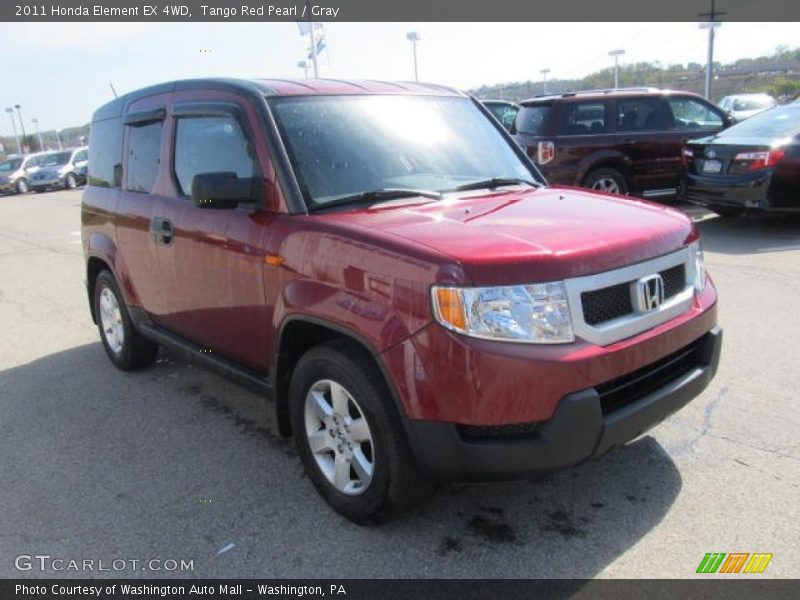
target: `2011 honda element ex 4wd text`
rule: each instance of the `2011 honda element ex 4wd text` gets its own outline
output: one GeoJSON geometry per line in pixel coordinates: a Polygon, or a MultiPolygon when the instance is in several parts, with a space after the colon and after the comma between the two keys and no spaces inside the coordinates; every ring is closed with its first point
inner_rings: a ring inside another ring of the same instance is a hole
{"type": "Polygon", "coordinates": [[[704,269],[697,230],[688,218],[673,210],[643,201],[569,188],[549,187],[520,147],[477,100],[441,86],[405,83],[210,79],[173,82],[127,94],[97,109],[91,125],[88,185],[83,195],[82,224],[89,301],[108,358],[122,370],[141,368],[154,361],[159,345],[177,348],[273,399],[281,434],[293,436],[305,468],[317,491],[335,510],[358,523],[374,523],[418,500],[436,482],[515,479],[574,466],[637,437],[696,397],[715,375],[722,336],[716,322],[716,292],[704,269]]]}

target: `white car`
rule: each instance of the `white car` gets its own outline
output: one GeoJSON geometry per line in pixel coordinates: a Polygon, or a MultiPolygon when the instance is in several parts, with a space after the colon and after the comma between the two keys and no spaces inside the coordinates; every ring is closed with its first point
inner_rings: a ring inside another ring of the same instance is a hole
{"type": "Polygon", "coordinates": [[[762,93],[752,93],[726,96],[718,103],[719,107],[726,111],[731,117],[737,121],[741,121],[770,108],[777,106],[776,100],[768,94],[762,93]]]}

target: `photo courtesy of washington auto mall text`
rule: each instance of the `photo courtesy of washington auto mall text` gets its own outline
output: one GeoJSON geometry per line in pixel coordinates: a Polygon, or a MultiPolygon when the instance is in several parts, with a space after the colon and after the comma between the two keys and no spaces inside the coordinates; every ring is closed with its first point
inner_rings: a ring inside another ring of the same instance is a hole
{"type": "Polygon", "coordinates": [[[0,600],[86,598],[347,598],[357,600],[796,599],[800,572],[800,370],[797,366],[800,282],[800,8],[798,0],[495,0],[484,2],[341,0],[0,0],[0,595],[0,600]]]}

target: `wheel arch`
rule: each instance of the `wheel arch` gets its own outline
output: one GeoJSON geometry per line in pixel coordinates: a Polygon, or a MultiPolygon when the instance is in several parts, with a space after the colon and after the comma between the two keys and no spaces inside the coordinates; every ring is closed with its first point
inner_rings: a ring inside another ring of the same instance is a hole
{"type": "Polygon", "coordinates": [[[582,186],[588,175],[593,171],[602,168],[612,168],[619,171],[626,179],[629,189],[631,185],[630,160],[621,152],[614,150],[602,150],[589,155],[580,162],[576,175],[576,185],[582,186]]]}
{"type": "Polygon", "coordinates": [[[276,417],[279,433],[286,437],[293,435],[289,415],[288,392],[292,374],[301,357],[311,349],[323,343],[336,340],[342,340],[353,344],[370,357],[379,370],[405,429],[405,410],[397,390],[385,365],[380,356],[363,336],[351,329],[323,319],[306,315],[295,314],[286,316],[278,330],[275,358],[272,369],[276,417]]]}

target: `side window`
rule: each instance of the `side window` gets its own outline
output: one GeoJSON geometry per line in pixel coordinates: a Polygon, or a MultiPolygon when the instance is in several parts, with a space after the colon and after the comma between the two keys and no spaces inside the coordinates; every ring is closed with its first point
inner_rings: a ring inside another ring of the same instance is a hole
{"type": "Polygon", "coordinates": [[[559,133],[563,135],[596,134],[603,133],[607,131],[606,107],[603,102],[595,102],[580,102],[568,103],[563,107],[562,117],[559,129],[559,133]]]}
{"type": "Polygon", "coordinates": [[[160,161],[160,151],[162,127],[162,121],[158,121],[129,127],[127,170],[127,191],[150,193],[155,183],[160,161]]]}
{"type": "Polygon", "coordinates": [[[25,161],[24,166],[25,169],[30,169],[38,166],[40,162],[40,158],[38,157],[32,157],[25,161]]]}
{"type": "Polygon", "coordinates": [[[673,128],[672,117],[665,102],[660,97],[642,97],[640,98],[623,98],[617,100],[617,131],[624,132],[653,131],[665,131],[673,128]]]}
{"type": "Polygon", "coordinates": [[[77,163],[82,162],[87,160],[87,156],[88,154],[86,150],[81,150],[75,154],[75,156],[73,160],[73,163],[77,163]]]}
{"type": "Polygon", "coordinates": [[[713,109],[704,103],[694,98],[676,96],[669,98],[669,104],[673,112],[676,128],[684,130],[710,130],[721,129],[723,126],[723,120],[719,112],[713,109]]]}
{"type": "Polygon", "coordinates": [[[235,173],[238,178],[250,178],[259,174],[254,150],[235,117],[221,116],[208,117],[180,117],[177,122],[174,155],[174,172],[182,194],[186,196],[191,195],[193,178],[200,173],[235,173]]]}
{"type": "Polygon", "coordinates": [[[120,187],[122,145],[122,135],[123,129],[121,117],[118,117],[92,123],[90,133],[88,180],[88,185],[103,187],[120,187]]]}

